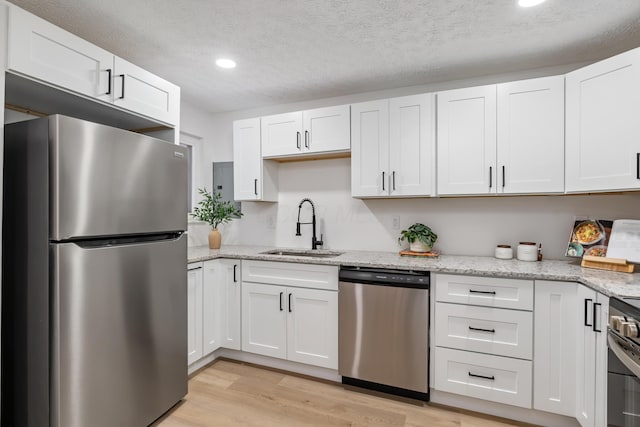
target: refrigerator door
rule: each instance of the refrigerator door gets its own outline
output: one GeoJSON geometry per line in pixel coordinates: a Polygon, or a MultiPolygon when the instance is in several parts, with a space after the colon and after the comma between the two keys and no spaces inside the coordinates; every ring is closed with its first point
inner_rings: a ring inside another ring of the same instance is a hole
{"type": "Polygon", "coordinates": [[[183,235],[178,239],[102,247],[88,247],[72,243],[51,244],[52,276],[52,330],[51,427],[137,427],[149,425],[187,394],[187,278],[186,271],[187,237],[183,235]]]}
{"type": "Polygon", "coordinates": [[[49,117],[50,183],[51,194],[50,205],[51,240],[58,241],[79,238],[186,230],[187,216],[187,161],[185,151],[182,147],[139,134],[59,115],[49,117]]]}

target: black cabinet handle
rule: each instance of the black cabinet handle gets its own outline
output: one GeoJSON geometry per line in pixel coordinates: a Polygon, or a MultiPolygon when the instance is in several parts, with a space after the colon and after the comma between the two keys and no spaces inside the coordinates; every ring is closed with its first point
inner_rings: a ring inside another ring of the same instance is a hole
{"type": "Polygon", "coordinates": [[[589,324],[588,321],[588,316],[587,309],[589,302],[592,302],[592,299],[585,299],[584,302],[584,326],[591,327],[593,327],[593,324],[589,324]]]}
{"type": "Polygon", "coordinates": [[[394,170],[392,173],[392,190],[395,191],[396,189],[396,184],[395,177],[396,173],[394,170]]]}
{"type": "Polygon", "coordinates": [[[237,283],[237,264],[234,264],[233,273],[233,282],[236,283],[237,283]]]}
{"type": "Polygon", "coordinates": [[[197,270],[202,268],[201,266],[197,266],[199,267],[188,268],[188,271],[192,271],[197,270]]]}
{"type": "Polygon", "coordinates": [[[489,188],[492,188],[492,168],[490,165],[489,170],[489,188]]]}
{"type": "Polygon", "coordinates": [[[382,175],[382,190],[385,191],[385,173],[383,170],[382,175]]]}
{"type": "Polygon", "coordinates": [[[257,188],[258,179],[254,179],[254,193],[257,197],[258,193],[257,188]]]}
{"type": "Polygon", "coordinates": [[[637,154],[636,161],[636,165],[637,179],[639,179],[640,181],[640,152],[638,153],[637,154]]]}
{"type": "Polygon", "coordinates": [[[495,377],[493,376],[486,376],[482,375],[474,374],[470,372],[468,372],[468,375],[471,377],[481,378],[493,381],[495,380],[495,377]]]}
{"type": "Polygon", "coordinates": [[[292,311],[291,299],[292,293],[289,293],[288,296],[288,310],[290,314],[292,311]]]}
{"type": "Polygon", "coordinates": [[[598,316],[597,311],[598,313],[597,307],[601,306],[603,304],[599,303],[594,303],[593,306],[593,318],[592,323],[593,321],[593,327],[592,327],[594,332],[598,332],[598,333],[602,332],[602,330],[597,328],[597,324],[598,316]]]}
{"type": "Polygon", "coordinates": [[[504,189],[505,185],[505,167],[503,164],[502,169],[502,186],[504,189]]]}
{"type": "Polygon", "coordinates": [[[125,95],[125,74],[121,74],[118,76],[122,78],[122,82],[121,95],[119,98],[120,99],[124,99],[125,95]]]}
{"type": "Polygon", "coordinates": [[[104,94],[109,95],[110,95],[112,91],[112,69],[107,69],[108,77],[108,88],[106,93],[104,94]]]}
{"type": "Polygon", "coordinates": [[[279,307],[280,311],[283,311],[283,292],[280,292],[279,297],[280,306],[279,307]]]}
{"type": "Polygon", "coordinates": [[[306,131],[305,129],[305,148],[309,148],[309,131],[306,131]]]}
{"type": "Polygon", "coordinates": [[[301,147],[301,135],[299,131],[297,131],[296,134],[296,144],[298,149],[302,148],[301,147]]]}
{"type": "Polygon", "coordinates": [[[496,292],[494,291],[480,291],[471,289],[470,288],[469,293],[482,294],[496,295],[496,292]]]}
{"type": "Polygon", "coordinates": [[[495,333],[495,329],[491,329],[477,328],[470,326],[468,328],[473,331],[478,331],[490,333],[495,333]]]}

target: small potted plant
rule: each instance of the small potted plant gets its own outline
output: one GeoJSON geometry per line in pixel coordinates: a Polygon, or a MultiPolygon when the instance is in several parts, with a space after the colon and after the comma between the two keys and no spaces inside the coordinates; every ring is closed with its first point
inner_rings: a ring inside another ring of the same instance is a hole
{"type": "Polygon", "coordinates": [[[411,251],[416,252],[429,252],[432,248],[436,241],[438,236],[426,225],[419,223],[415,223],[405,230],[402,230],[398,239],[399,244],[405,239],[409,242],[411,251]]]}
{"type": "Polygon", "coordinates": [[[217,228],[221,224],[227,223],[233,219],[239,218],[243,215],[231,202],[221,200],[221,194],[217,192],[213,193],[208,192],[205,187],[197,190],[203,198],[193,210],[192,216],[197,219],[208,223],[213,228],[208,237],[209,245],[210,249],[219,249],[221,245],[221,234],[217,228]]]}

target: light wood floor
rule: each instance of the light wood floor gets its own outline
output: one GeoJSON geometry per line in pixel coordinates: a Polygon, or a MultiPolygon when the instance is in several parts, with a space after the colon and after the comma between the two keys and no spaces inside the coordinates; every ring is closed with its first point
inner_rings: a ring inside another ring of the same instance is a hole
{"type": "Polygon", "coordinates": [[[488,427],[521,426],[525,425],[476,414],[472,414],[410,400],[393,399],[370,393],[365,393],[348,389],[339,384],[325,382],[228,360],[219,360],[202,370],[189,381],[189,393],[183,402],[154,426],[161,427],[265,426],[353,426],[488,427]]]}

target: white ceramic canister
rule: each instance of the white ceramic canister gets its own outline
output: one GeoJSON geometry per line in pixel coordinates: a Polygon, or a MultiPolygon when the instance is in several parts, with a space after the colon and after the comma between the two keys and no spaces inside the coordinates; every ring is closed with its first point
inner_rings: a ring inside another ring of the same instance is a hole
{"type": "Polygon", "coordinates": [[[495,249],[495,258],[500,259],[512,259],[513,257],[513,250],[511,246],[509,245],[498,245],[495,249]]]}
{"type": "Polygon", "coordinates": [[[535,242],[519,242],[517,249],[517,259],[523,261],[538,261],[538,254],[537,247],[535,242]]]}

